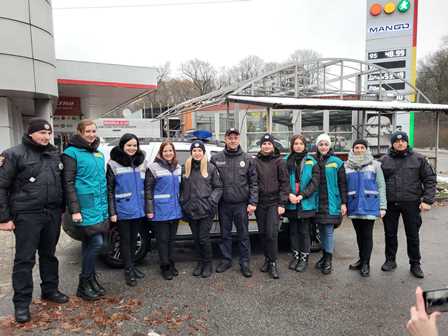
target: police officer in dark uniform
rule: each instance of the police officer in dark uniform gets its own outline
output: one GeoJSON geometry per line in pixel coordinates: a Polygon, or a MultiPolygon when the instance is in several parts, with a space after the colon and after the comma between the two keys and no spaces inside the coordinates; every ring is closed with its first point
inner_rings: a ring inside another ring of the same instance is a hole
{"type": "Polygon", "coordinates": [[[235,128],[229,128],[225,134],[225,149],[221,152],[212,156],[211,161],[217,168],[221,177],[224,186],[223,193],[218,209],[221,228],[221,242],[220,247],[223,257],[223,259],[216,269],[218,273],[224,272],[232,266],[232,227],[234,223],[237,230],[239,243],[240,261],[240,269],[242,274],[246,277],[251,277],[252,273],[250,267],[250,242],[248,230],[248,216],[255,212],[258,199],[258,193],[257,174],[255,164],[248,154],[243,151],[240,146],[240,132],[235,128]]]}
{"type": "Polygon", "coordinates": [[[408,146],[409,141],[407,133],[400,131],[396,131],[391,136],[391,147],[388,154],[382,157],[381,162],[386,184],[387,212],[383,219],[385,234],[385,252],[386,260],[381,269],[386,272],[391,271],[397,267],[396,256],[398,246],[397,233],[400,214],[402,216],[407,240],[407,251],[409,259],[411,274],[417,278],[423,278],[424,274],[420,265],[420,249],[419,230],[422,224],[421,211],[430,211],[436,192],[436,174],[424,156],[415,152],[408,146]]]}
{"type": "Polygon", "coordinates": [[[41,281],[41,298],[56,303],[66,303],[70,299],[58,290],[59,281],[58,274],[58,261],[55,255],[56,246],[60,235],[61,216],[64,203],[61,175],[63,167],[58,149],[49,143],[52,131],[51,125],[44,119],[31,119],[27,133],[23,136],[22,143],[3,152],[0,157],[0,230],[14,231],[16,242],[16,248],[12,279],[14,292],[13,301],[15,308],[15,318],[18,323],[25,323],[31,319],[29,308],[32,298],[33,285],[32,270],[35,263],[36,249],[39,253],[39,265],[41,281]]]}

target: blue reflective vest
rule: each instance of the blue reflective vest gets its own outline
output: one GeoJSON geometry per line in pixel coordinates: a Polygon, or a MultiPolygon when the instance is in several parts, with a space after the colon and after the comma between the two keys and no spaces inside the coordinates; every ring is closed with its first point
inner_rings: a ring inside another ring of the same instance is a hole
{"type": "Polygon", "coordinates": [[[347,179],[348,195],[348,216],[373,216],[380,217],[380,201],[378,188],[376,180],[376,170],[375,166],[380,164],[374,160],[372,163],[362,167],[361,169],[352,169],[347,163],[345,167],[347,179]]]}
{"type": "Polygon", "coordinates": [[[144,186],[145,174],[147,167],[146,160],[139,167],[128,167],[120,165],[119,163],[113,160],[109,160],[108,164],[114,173],[115,179],[115,207],[118,220],[125,220],[141,218],[145,216],[145,201],[144,186]]]}
{"type": "Polygon", "coordinates": [[[179,219],[183,217],[179,199],[180,195],[181,167],[179,164],[173,172],[157,162],[152,162],[148,167],[155,179],[155,184],[153,190],[154,217],[151,221],[166,221],[179,219]]]}
{"type": "Polygon", "coordinates": [[[79,226],[89,226],[103,222],[109,218],[108,211],[107,188],[105,169],[105,162],[104,155],[100,152],[91,152],[85,149],[72,146],[65,149],[64,154],[76,160],[77,170],[76,169],[75,187],[77,198],[81,209],[82,221],[79,226]]]}
{"type": "MultiPolygon", "coordinates": [[[[312,172],[314,165],[318,163],[315,158],[308,154],[303,159],[301,163],[300,171],[301,171],[299,182],[300,192],[306,189],[312,178],[312,172]]],[[[295,210],[312,211],[317,209],[318,199],[318,193],[316,190],[311,196],[302,200],[298,205],[294,204],[288,202],[287,207],[288,210],[295,210]]],[[[298,195],[298,192],[296,189],[296,169],[289,170],[291,193],[298,195]]],[[[288,159],[289,155],[288,154],[285,158],[286,161],[288,159]]]]}

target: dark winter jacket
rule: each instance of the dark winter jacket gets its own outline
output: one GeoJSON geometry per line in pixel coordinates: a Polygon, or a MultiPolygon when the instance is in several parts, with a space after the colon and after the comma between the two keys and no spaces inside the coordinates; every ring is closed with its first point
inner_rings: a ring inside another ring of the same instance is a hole
{"type": "Polygon", "coordinates": [[[193,160],[191,162],[191,172],[188,178],[185,174],[185,165],[182,173],[181,194],[180,200],[184,214],[187,220],[189,219],[196,220],[209,217],[214,217],[218,206],[218,204],[223,192],[223,185],[218,171],[214,165],[208,162],[207,165],[207,177],[202,177],[200,170],[200,162],[193,160]]]}
{"type": "Polygon", "coordinates": [[[288,202],[289,190],[289,177],[285,160],[281,158],[280,154],[276,152],[269,155],[263,155],[260,151],[254,159],[258,178],[258,205],[270,206],[275,205],[286,207],[288,202]]]}
{"type": "Polygon", "coordinates": [[[145,153],[139,149],[134,156],[128,156],[118,145],[112,149],[107,167],[107,175],[109,212],[110,216],[117,215],[118,220],[125,220],[141,218],[145,216],[145,202],[144,183],[147,166],[145,159],[145,153]]]}
{"type": "Polygon", "coordinates": [[[62,171],[63,167],[59,153],[56,147],[50,144],[46,146],[37,145],[28,135],[24,135],[21,144],[7,150],[0,155],[0,223],[6,222],[13,219],[14,215],[21,213],[31,213],[40,212],[47,208],[62,209],[64,205],[62,182],[62,171]]]}
{"type": "Polygon", "coordinates": [[[392,147],[388,154],[382,157],[381,162],[386,184],[386,194],[388,202],[393,202],[422,201],[428,204],[433,204],[436,191],[436,174],[423,155],[409,150],[402,152],[396,152],[392,147]]]}
{"type": "Polygon", "coordinates": [[[99,137],[91,145],[78,134],[70,138],[68,147],[64,151],[63,158],[64,168],[64,186],[66,194],[68,207],[71,214],[80,212],[82,216],[82,222],[79,226],[90,226],[107,221],[109,217],[108,213],[107,186],[104,155],[97,150],[99,145],[99,137]]]}
{"type": "Polygon", "coordinates": [[[343,162],[330,151],[330,152],[325,155],[318,153],[315,156],[319,166],[320,172],[319,197],[319,203],[318,210],[314,218],[316,223],[323,224],[332,224],[336,226],[340,225],[342,221],[342,217],[340,211],[341,204],[347,204],[347,196],[346,175],[343,162]],[[329,179],[328,173],[334,173],[335,177],[332,182],[329,179]]]}
{"type": "Polygon", "coordinates": [[[243,203],[255,205],[258,203],[258,195],[257,174],[255,165],[252,158],[247,154],[239,147],[236,151],[229,151],[226,147],[223,151],[212,156],[210,162],[214,164],[217,168],[221,177],[224,186],[223,195],[221,201],[227,203],[243,203]]]}

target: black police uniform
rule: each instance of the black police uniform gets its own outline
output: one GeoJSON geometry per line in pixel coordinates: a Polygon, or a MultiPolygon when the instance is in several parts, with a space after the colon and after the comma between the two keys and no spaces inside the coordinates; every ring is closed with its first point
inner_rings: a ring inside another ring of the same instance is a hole
{"type": "Polygon", "coordinates": [[[60,235],[61,216],[64,203],[61,176],[63,166],[57,148],[50,144],[46,146],[39,145],[32,141],[31,136],[25,135],[21,144],[7,150],[1,154],[0,179],[0,224],[12,220],[15,225],[16,250],[12,278],[14,292],[13,301],[16,308],[26,308],[31,304],[33,287],[32,270],[35,263],[35,257],[36,249],[39,253],[39,264],[42,296],[50,295],[58,290],[58,261],[55,255],[56,246],[60,235]]]}

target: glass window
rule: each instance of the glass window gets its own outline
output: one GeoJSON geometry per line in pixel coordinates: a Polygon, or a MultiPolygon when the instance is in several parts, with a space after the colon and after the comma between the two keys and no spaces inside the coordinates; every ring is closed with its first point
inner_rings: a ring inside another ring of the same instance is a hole
{"type": "Polygon", "coordinates": [[[329,117],[330,129],[329,127],[330,132],[352,132],[352,111],[329,111],[329,117]]]}
{"type": "Polygon", "coordinates": [[[260,144],[259,142],[261,138],[265,132],[260,132],[258,133],[253,133],[247,134],[247,152],[252,153],[257,153],[260,149],[260,144]]]}
{"type": "Polygon", "coordinates": [[[280,151],[283,153],[289,152],[290,144],[290,140],[293,134],[292,132],[276,133],[272,132],[274,133],[272,134],[277,141],[281,144],[280,151]]]}
{"type": "Polygon", "coordinates": [[[234,113],[233,111],[229,111],[228,115],[226,112],[222,113],[223,112],[219,113],[219,121],[220,133],[225,133],[228,128],[235,127],[234,113]]]}
{"type": "Polygon", "coordinates": [[[196,120],[196,129],[199,130],[207,130],[213,133],[214,133],[215,129],[215,114],[213,113],[203,112],[199,112],[195,114],[196,120]]]}
{"type": "Polygon", "coordinates": [[[257,112],[247,112],[246,116],[247,132],[262,132],[262,133],[267,131],[267,127],[268,121],[267,122],[268,115],[267,111],[261,111],[257,112]]]}
{"type": "Polygon", "coordinates": [[[323,111],[303,111],[302,114],[302,132],[314,132],[318,131],[323,132],[323,129],[324,115],[323,111]]]}
{"type": "Polygon", "coordinates": [[[272,131],[277,133],[284,132],[292,132],[293,130],[293,122],[292,124],[293,112],[290,110],[277,110],[272,112],[272,131]]]}

